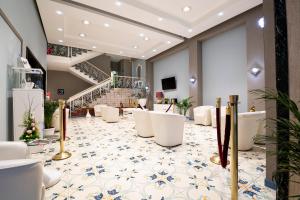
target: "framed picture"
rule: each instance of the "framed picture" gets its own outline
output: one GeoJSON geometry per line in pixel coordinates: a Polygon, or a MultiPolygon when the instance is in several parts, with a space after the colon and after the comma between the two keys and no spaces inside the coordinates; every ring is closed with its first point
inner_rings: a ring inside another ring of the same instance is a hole
{"type": "Polygon", "coordinates": [[[64,89],[57,89],[57,95],[64,95],[64,89]]]}

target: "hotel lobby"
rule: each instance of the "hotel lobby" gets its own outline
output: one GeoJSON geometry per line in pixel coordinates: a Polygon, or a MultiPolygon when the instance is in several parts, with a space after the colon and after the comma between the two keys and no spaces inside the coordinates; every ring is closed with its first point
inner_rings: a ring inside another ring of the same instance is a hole
{"type": "Polygon", "coordinates": [[[33,0],[0,0],[0,66],[2,71],[0,79],[1,102],[0,109],[0,200],[181,200],[236,199],[280,200],[300,198],[300,113],[298,108],[300,96],[299,88],[300,60],[300,0],[222,0],[215,1],[197,0],[33,0]]]}

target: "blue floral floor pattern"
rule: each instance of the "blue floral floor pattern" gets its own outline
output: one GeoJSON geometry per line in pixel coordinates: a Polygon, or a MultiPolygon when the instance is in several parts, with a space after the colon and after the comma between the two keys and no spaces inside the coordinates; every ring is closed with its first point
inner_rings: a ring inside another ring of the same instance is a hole
{"type": "MultiPolygon", "coordinates": [[[[119,123],[106,123],[100,118],[79,118],[71,119],[68,128],[68,139],[65,144],[65,149],[73,154],[70,158],[62,161],[51,161],[52,156],[60,150],[58,142],[47,145],[43,153],[33,155],[33,157],[43,159],[46,167],[55,168],[62,172],[62,180],[56,185],[46,190],[46,200],[118,200],[178,200],[182,199],[201,200],[208,200],[230,199],[230,166],[224,169],[210,162],[209,157],[217,151],[216,132],[214,128],[195,125],[191,122],[185,122],[183,144],[173,148],[161,147],[154,142],[154,138],[142,138],[137,136],[132,116],[127,115],[119,123]]],[[[255,147],[252,151],[239,152],[239,199],[275,199],[275,192],[264,186],[265,172],[265,150],[255,147]]]]}

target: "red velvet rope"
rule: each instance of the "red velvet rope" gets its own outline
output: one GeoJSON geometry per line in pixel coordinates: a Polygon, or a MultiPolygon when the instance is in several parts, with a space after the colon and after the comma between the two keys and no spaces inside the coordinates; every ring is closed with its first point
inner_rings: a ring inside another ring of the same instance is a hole
{"type": "Polygon", "coordinates": [[[226,114],[225,132],[224,142],[224,146],[222,150],[221,132],[221,117],[220,108],[216,108],[216,116],[217,132],[218,150],[222,168],[226,168],[227,164],[228,151],[230,136],[230,115],[226,114]]]}
{"type": "Polygon", "coordinates": [[[64,108],[63,111],[63,139],[65,142],[66,134],[66,126],[67,128],[66,123],[66,108],[64,108]]]}

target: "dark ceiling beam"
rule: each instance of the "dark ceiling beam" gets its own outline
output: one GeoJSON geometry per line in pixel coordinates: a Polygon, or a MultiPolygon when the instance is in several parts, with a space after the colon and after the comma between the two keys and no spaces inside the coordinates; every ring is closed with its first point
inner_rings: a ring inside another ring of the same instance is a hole
{"type": "Polygon", "coordinates": [[[166,35],[182,40],[186,40],[186,38],[180,35],[161,29],[142,23],[125,17],[97,8],[71,0],[51,0],[53,1],[62,4],[72,7],[76,8],[90,12],[107,17],[109,17],[119,21],[125,22],[125,23],[140,27],[156,32],[166,35]]]}

